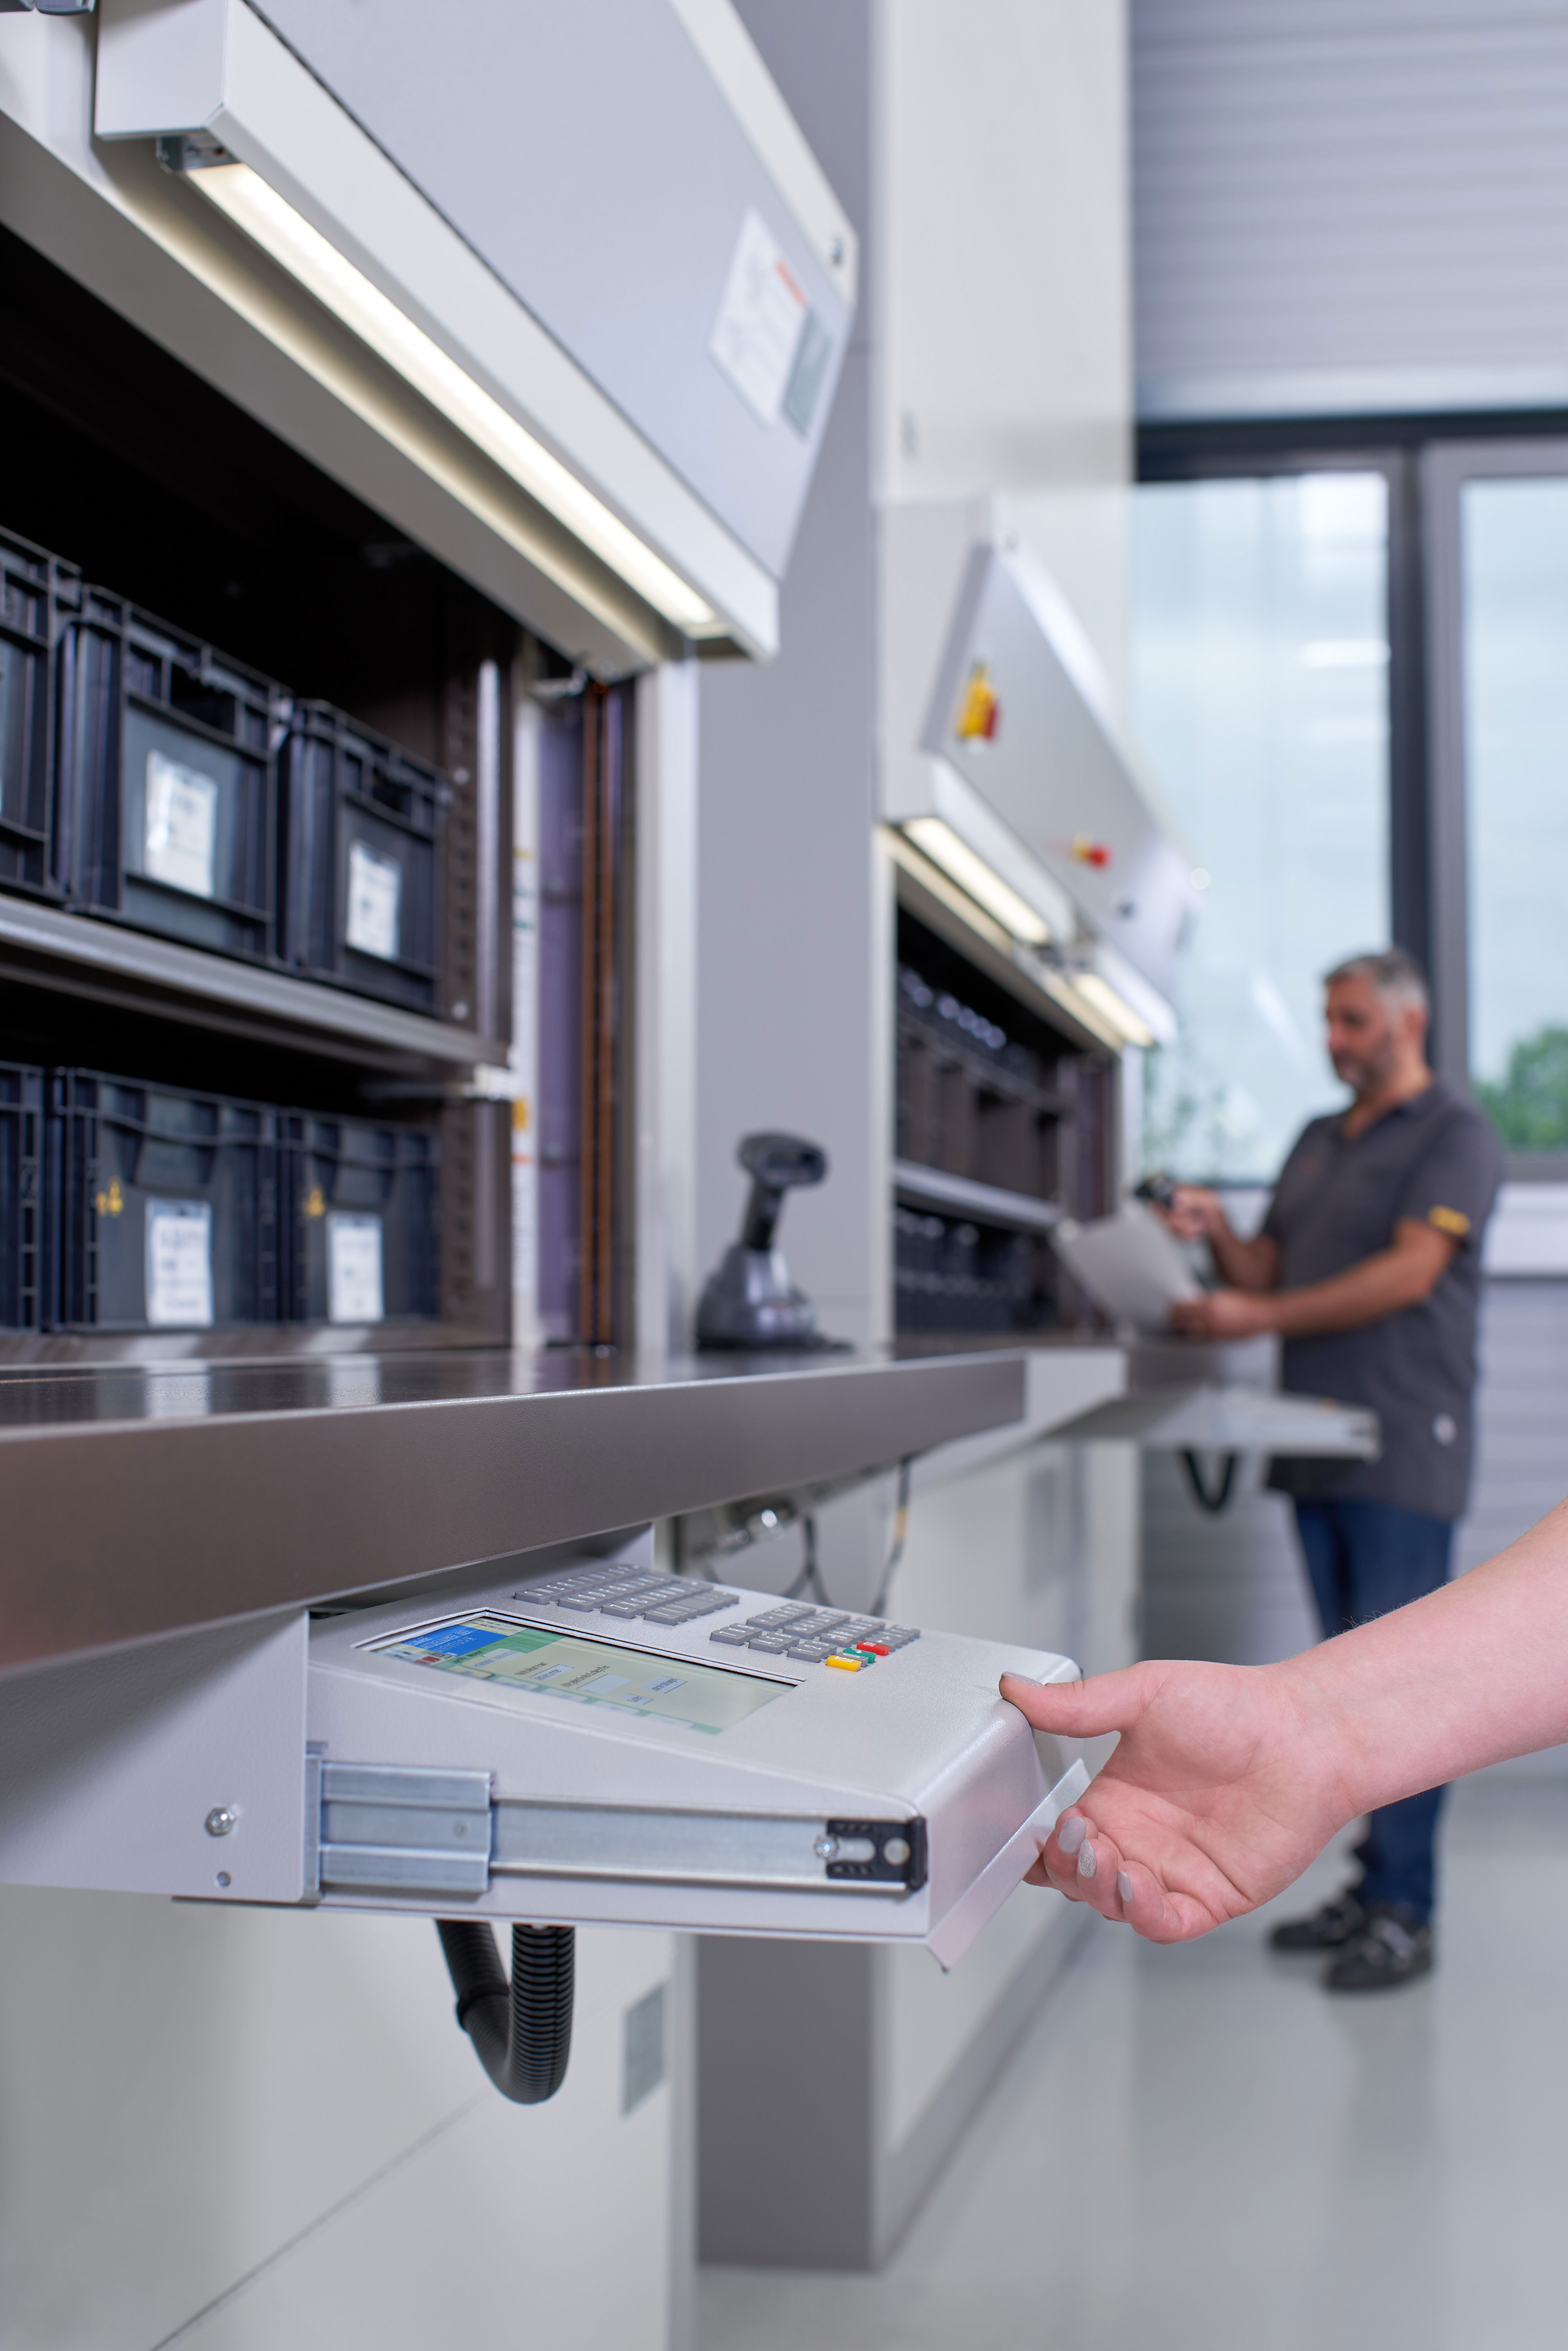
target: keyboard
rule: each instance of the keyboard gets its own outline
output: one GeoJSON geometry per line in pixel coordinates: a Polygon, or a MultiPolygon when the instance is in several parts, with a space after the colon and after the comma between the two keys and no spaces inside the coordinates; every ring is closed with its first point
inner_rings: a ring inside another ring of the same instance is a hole
{"type": "MultiPolygon", "coordinates": [[[[685,1577],[591,1562],[541,1577],[519,1588],[517,1599],[558,1608],[570,1615],[643,1623],[664,1628],[680,1627],[740,1605],[740,1594],[685,1577]]],[[[920,1638],[918,1629],[890,1624],[879,1618],[802,1604],[786,1603],[714,1630],[708,1637],[715,1646],[847,1670],[862,1670],[920,1638]]]]}

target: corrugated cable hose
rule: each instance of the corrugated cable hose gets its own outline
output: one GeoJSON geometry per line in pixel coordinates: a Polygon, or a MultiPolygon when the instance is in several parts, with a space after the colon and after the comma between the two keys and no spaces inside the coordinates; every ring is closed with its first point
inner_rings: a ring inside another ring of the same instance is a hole
{"type": "Polygon", "coordinates": [[[565,2077],[570,2047],[574,1986],[574,1930],[571,1927],[517,1925],[513,1928],[511,1976],[503,1973],[491,1928],[480,1922],[438,1920],[437,1929],[457,2001],[456,2016],[496,2087],[511,2102],[532,2105],[551,2098],[565,2077]]]}

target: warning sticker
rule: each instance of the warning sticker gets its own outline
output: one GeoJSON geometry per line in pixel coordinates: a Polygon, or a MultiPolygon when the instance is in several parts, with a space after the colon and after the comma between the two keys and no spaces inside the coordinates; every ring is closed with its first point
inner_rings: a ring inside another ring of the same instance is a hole
{"type": "MultiPolygon", "coordinates": [[[[779,419],[794,372],[797,356],[812,316],[807,296],[787,266],[781,249],[758,213],[748,209],[742,225],[710,340],[710,353],[763,424],[770,424],[779,419]]],[[[807,413],[814,406],[816,383],[802,388],[807,413]]],[[[825,358],[810,371],[820,384],[825,358]]]]}

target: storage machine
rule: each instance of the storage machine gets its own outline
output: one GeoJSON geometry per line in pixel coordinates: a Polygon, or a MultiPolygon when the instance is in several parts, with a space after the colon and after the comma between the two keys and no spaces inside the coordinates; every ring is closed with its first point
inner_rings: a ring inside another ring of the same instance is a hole
{"type": "Polygon", "coordinates": [[[1070,1659],[658,1571],[646,1533],[603,1555],[556,1552],[546,1570],[419,1596],[186,1634],[14,1677],[0,1723],[0,1881],[157,1892],[190,1898],[402,1911],[437,1917],[465,2029],[504,2094],[532,2104],[559,2085],[570,2042],[573,1926],[605,1923],[747,1935],[923,1944],[950,1967],[1017,1886],[1060,1813],[1088,1785],[1084,1763],[1031,1729],[998,1692],[1004,1671],[1047,1682],[1077,1677],[1070,1659]],[[503,1973],[487,1923],[514,1921],[512,1976],[503,1973]]]}

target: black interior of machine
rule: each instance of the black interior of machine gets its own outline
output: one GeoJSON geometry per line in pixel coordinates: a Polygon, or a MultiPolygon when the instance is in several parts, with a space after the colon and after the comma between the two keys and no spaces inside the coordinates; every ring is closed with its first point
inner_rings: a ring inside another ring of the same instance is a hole
{"type": "MultiPolygon", "coordinates": [[[[536,678],[566,677],[570,666],[439,561],[26,244],[0,229],[0,431],[8,452],[0,526],[73,566],[86,581],[305,700],[326,702],[443,773],[446,796],[435,1009],[450,1020],[473,1022],[486,887],[497,894],[490,937],[504,937],[510,841],[479,844],[476,783],[479,669],[494,661],[507,693],[518,653],[536,678]]],[[[380,1046],[357,1047],[168,990],[106,983],[89,957],[78,967],[9,948],[0,987],[0,1061],[50,1069],[83,1068],[169,1087],[318,1113],[441,1128],[443,1321],[504,1338],[510,1294],[507,1252],[509,1105],[451,1101],[454,1076],[380,1046]]],[[[509,968],[503,958],[491,1019],[506,1034],[509,968]]]]}
{"type": "Polygon", "coordinates": [[[1081,1309],[1043,1231],[1019,1210],[1017,1202],[1037,1202],[1082,1220],[1110,1207],[1111,1075],[1105,1058],[1090,1054],[1039,1011],[902,906],[897,922],[895,1157],[904,1166],[954,1177],[993,1196],[948,1206],[935,1185],[924,1197],[914,1184],[902,1185],[894,1216],[895,1327],[900,1335],[980,1335],[1071,1327],[1081,1309]]]}

